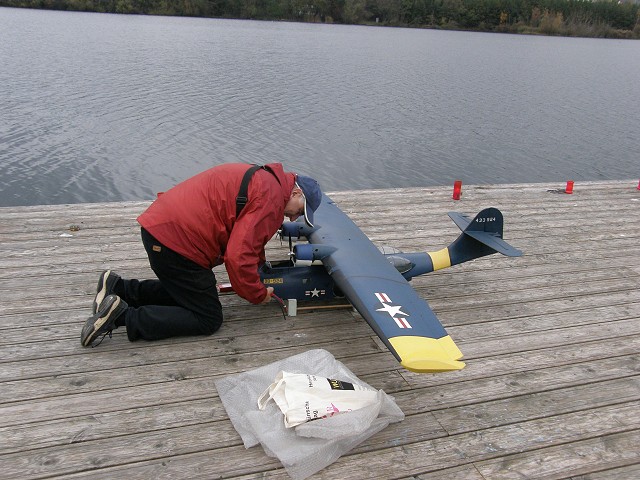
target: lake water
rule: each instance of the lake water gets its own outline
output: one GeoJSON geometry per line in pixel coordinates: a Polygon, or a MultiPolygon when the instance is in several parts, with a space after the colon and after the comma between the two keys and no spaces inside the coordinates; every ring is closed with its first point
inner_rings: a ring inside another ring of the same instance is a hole
{"type": "Polygon", "coordinates": [[[317,177],[325,190],[335,190],[452,184],[456,178],[466,183],[502,183],[639,178],[640,167],[640,41],[542,37],[426,30],[188,18],[113,15],[0,8],[0,206],[152,199],[156,193],[210,166],[226,162],[284,162],[285,168],[317,177]]]}

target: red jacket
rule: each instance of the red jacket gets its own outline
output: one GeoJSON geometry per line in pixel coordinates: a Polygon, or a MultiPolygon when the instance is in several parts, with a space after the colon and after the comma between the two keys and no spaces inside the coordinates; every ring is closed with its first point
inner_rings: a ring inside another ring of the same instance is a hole
{"type": "Polygon", "coordinates": [[[267,294],[266,287],[261,283],[258,271],[259,265],[265,261],[264,247],[281,225],[284,217],[284,210],[294,186],[295,174],[284,171],[281,163],[267,164],[272,173],[262,169],[255,172],[248,186],[248,202],[236,220],[236,199],[244,173],[251,167],[247,164],[225,164],[211,168],[177,185],[160,196],[138,219],[139,224],[164,245],[206,269],[225,263],[234,290],[243,298],[252,303],[260,303],[267,294]]]}

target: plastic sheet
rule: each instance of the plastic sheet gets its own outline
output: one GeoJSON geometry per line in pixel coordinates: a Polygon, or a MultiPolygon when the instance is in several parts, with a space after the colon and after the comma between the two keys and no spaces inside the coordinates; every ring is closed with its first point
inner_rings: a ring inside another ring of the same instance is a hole
{"type": "Polygon", "coordinates": [[[295,480],[302,480],[332,463],[359,444],[391,423],[403,420],[404,415],[393,399],[381,390],[377,390],[376,401],[361,409],[304,423],[292,428],[285,427],[282,412],[275,402],[269,402],[262,411],[258,407],[258,399],[281,371],[313,375],[350,382],[370,390],[372,387],[361,381],[347,368],[327,351],[318,349],[309,351],[254,370],[226,377],[215,382],[219,395],[232,423],[242,438],[246,449],[261,444],[267,455],[278,458],[290,476],[295,480]]]}

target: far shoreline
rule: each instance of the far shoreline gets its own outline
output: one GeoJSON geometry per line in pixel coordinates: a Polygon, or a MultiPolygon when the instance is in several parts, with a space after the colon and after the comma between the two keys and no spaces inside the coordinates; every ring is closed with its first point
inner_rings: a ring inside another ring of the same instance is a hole
{"type": "Polygon", "coordinates": [[[294,8],[294,1],[262,0],[259,7],[254,0],[238,0],[234,2],[217,2],[214,6],[204,0],[189,2],[150,0],[143,2],[130,0],[0,0],[0,7],[22,8],[40,10],[161,16],[265,21],[295,23],[339,24],[364,26],[525,35],[634,40],[640,39],[640,3],[607,1],[583,2],[542,0],[542,1],[525,0],[517,5],[512,5],[506,0],[496,3],[483,0],[461,0],[452,4],[430,0],[414,3],[414,12],[401,11],[400,1],[390,6],[380,0],[349,0],[317,2],[321,5],[300,4],[294,8]]]}

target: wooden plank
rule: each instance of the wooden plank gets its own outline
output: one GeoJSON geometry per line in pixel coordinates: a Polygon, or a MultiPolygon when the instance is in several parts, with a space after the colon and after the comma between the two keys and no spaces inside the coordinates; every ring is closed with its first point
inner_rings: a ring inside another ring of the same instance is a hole
{"type": "MultiPolygon", "coordinates": [[[[456,283],[436,288],[422,288],[422,285],[428,285],[428,280],[415,279],[413,285],[420,295],[429,299],[429,303],[434,307],[439,298],[450,299],[455,296],[457,309],[469,304],[477,305],[479,301],[488,302],[499,298],[498,304],[513,303],[520,303],[523,297],[522,291],[527,290],[527,301],[546,298],[562,298],[593,294],[597,291],[602,292],[630,291],[634,298],[638,298],[638,286],[640,286],[640,277],[634,274],[629,275],[625,269],[606,269],[600,273],[596,271],[587,278],[581,278],[578,284],[576,278],[569,275],[569,279],[559,284],[545,282],[545,277],[527,277],[519,279],[518,282],[505,281],[503,287],[495,281],[485,284],[480,280],[474,283],[456,283]],[[489,296],[478,294],[489,291],[493,294],[489,296]]],[[[4,315],[43,310],[85,308],[90,305],[95,291],[95,281],[81,289],[77,286],[73,287],[74,293],[67,296],[42,295],[25,304],[8,303],[4,309],[4,315]]]]}
{"type": "MultiPolygon", "coordinates": [[[[556,195],[548,194],[549,190],[563,189],[565,184],[561,182],[556,183],[506,184],[464,185],[461,203],[483,197],[525,200],[529,198],[542,198],[551,201],[573,201],[577,198],[624,196],[637,197],[637,179],[576,182],[574,195],[556,195]]],[[[453,204],[457,204],[451,200],[452,185],[450,186],[413,187],[392,189],[370,189],[358,190],[356,195],[349,191],[331,191],[326,193],[335,201],[349,202],[359,206],[380,204],[380,198],[384,198],[385,202],[394,202],[403,203],[408,196],[429,197],[453,204]]],[[[66,204],[29,206],[0,207],[2,215],[23,218],[33,217],[38,218],[44,214],[54,216],[67,213],[71,210],[77,214],[88,212],[95,214],[120,210],[125,206],[132,209],[145,209],[153,199],[139,201],[130,201],[107,204],[103,203],[66,204]]]]}
{"type": "MultiPolygon", "coordinates": [[[[429,409],[435,410],[562,388],[593,382],[632,376],[636,373],[638,360],[632,356],[596,361],[584,364],[502,376],[495,378],[482,378],[461,383],[401,391],[387,390],[393,393],[398,404],[407,415],[419,414],[425,407],[425,399],[429,399],[429,409]],[[597,377],[593,371],[599,372],[597,377]]],[[[48,422],[71,417],[96,415],[96,405],[101,405],[97,412],[106,413],[166,403],[183,402],[215,397],[214,377],[202,377],[197,379],[190,378],[153,385],[138,384],[113,390],[106,385],[104,389],[40,400],[0,405],[0,426],[9,427],[21,425],[27,417],[32,422],[48,422]],[[128,399],[123,406],[121,399],[128,399]]],[[[403,383],[395,382],[395,388],[405,388],[403,383]]],[[[378,388],[384,388],[377,381],[370,383],[378,388]]],[[[369,382],[368,375],[362,375],[363,380],[369,382]]],[[[115,429],[119,424],[111,422],[111,426],[115,429]]],[[[117,436],[117,429],[112,433],[117,436]]]]}
{"type": "MultiPolygon", "coordinates": [[[[460,345],[467,354],[469,363],[475,363],[477,358],[529,351],[552,346],[565,347],[574,343],[581,343],[599,338],[625,338],[634,333],[640,338],[640,325],[636,318],[628,321],[608,322],[595,328],[579,327],[554,331],[555,337],[547,333],[543,344],[539,343],[540,333],[516,336],[508,342],[501,338],[474,342],[470,344],[460,342],[460,345]]],[[[147,383],[160,382],[177,378],[195,378],[211,374],[210,358],[214,356],[226,356],[232,353],[248,353],[258,345],[263,334],[245,336],[228,343],[218,337],[211,344],[209,357],[167,364],[165,359],[159,357],[152,373],[144,365],[136,378],[147,383]],[[214,342],[219,342],[223,345],[216,349],[214,342]],[[141,376],[146,373],[148,378],[141,376]]],[[[20,380],[6,380],[1,385],[0,402],[31,399],[66,393],[73,393],[98,388],[92,380],[95,376],[95,371],[84,366],[84,372],[60,375],[54,370],[50,370],[50,376],[20,380]]],[[[336,329],[320,327],[315,334],[298,334],[295,329],[291,331],[294,342],[284,340],[281,348],[273,349],[272,341],[261,349],[265,352],[275,350],[279,352],[291,347],[321,347],[333,349],[336,329]],[[294,341],[301,338],[308,341],[294,341]]],[[[350,343],[351,347],[357,346],[365,352],[372,334],[363,323],[350,333],[348,329],[341,325],[338,334],[349,335],[352,339],[350,343]],[[355,338],[362,338],[362,342],[354,343],[355,338]]],[[[3,377],[34,375],[34,373],[24,361],[2,364],[3,377]]],[[[109,389],[118,386],[118,378],[109,384],[109,389]]],[[[132,376],[136,370],[132,367],[128,370],[132,376]]],[[[122,352],[118,350],[117,357],[121,356],[122,352]]],[[[61,361],[68,362],[66,357],[61,361]]],[[[36,366],[38,361],[32,361],[36,366]]]]}
{"type": "MultiPolygon", "coordinates": [[[[500,284],[509,280],[506,285],[498,288],[521,289],[520,281],[565,283],[573,279],[571,275],[589,276],[592,272],[612,272],[610,278],[621,277],[638,280],[638,272],[628,267],[631,258],[620,255],[619,250],[614,258],[599,258],[599,262],[606,262],[606,269],[594,261],[584,262],[583,256],[566,258],[569,263],[547,263],[531,262],[530,257],[513,261],[505,261],[497,256],[495,260],[481,260],[413,279],[412,284],[417,288],[426,285],[433,287],[440,286],[463,286],[476,283],[486,283],[488,288],[497,289],[500,284]],[[564,276],[565,280],[559,281],[564,276]]],[[[35,300],[45,298],[50,299],[56,294],[63,297],[86,295],[88,305],[92,300],[99,271],[91,272],[76,272],[72,274],[48,274],[40,269],[37,282],[16,274],[10,278],[0,280],[4,293],[2,301],[8,305],[14,304],[16,298],[35,300]]],[[[154,277],[145,260],[141,259],[134,264],[129,263],[122,268],[116,270],[126,278],[145,278],[154,277]]],[[[224,280],[227,272],[217,271],[220,281],[224,280]]],[[[601,273],[603,278],[607,278],[607,273],[601,273]]]]}
{"type": "MultiPolygon", "coordinates": [[[[607,468],[632,467],[623,472],[637,471],[640,460],[640,451],[637,447],[640,436],[640,430],[636,429],[630,431],[598,437],[520,454],[514,454],[498,460],[477,463],[476,467],[485,478],[498,479],[512,479],[516,475],[521,478],[549,479],[580,475],[607,468]]],[[[627,479],[636,477],[621,477],[627,479]]]]}
{"type": "MultiPolygon", "coordinates": [[[[100,228],[75,232],[64,231],[48,232],[37,231],[30,235],[22,234],[0,235],[3,240],[0,251],[16,255],[30,255],[34,249],[42,250],[43,256],[53,256],[57,253],[73,256],[80,248],[96,251],[100,248],[112,248],[116,245],[129,246],[136,246],[141,250],[139,227],[127,223],[118,227],[100,228]],[[95,245],[95,237],[101,238],[100,246],[95,245]]],[[[549,223],[506,217],[505,234],[506,239],[518,244],[527,239],[546,240],[562,237],[563,242],[576,243],[583,239],[590,240],[632,237],[637,238],[640,227],[617,218],[626,213],[613,209],[609,212],[604,212],[600,218],[589,218],[594,224],[587,229],[581,224],[584,213],[572,215],[560,214],[559,219],[549,223]],[[535,224],[535,228],[531,228],[531,223],[535,224]],[[611,215],[616,215],[612,221],[611,215]]],[[[391,216],[388,220],[376,217],[376,222],[368,219],[358,222],[365,233],[375,242],[383,242],[393,245],[399,244],[407,249],[426,248],[430,245],[438,246],[450,243],[460,233],[443,212],[438,217],[431,220],[432,228],[418,228],[410,221],[399,221],[391,216]],[[406,234],[406,229],[410,229],[411,235],[406,234]]],[[[272,241],[268,249],[278,250],[279,241],[272,241]]],[[[625,215],[633,215],[632,210],[625,215]]]]}
{"type": "Polygon", "coordinates": [[[640,462],[628,466],[612,468],[595,472],[580,475],[571,478],[571,480],[627,480],[640,478],[640,462]]]}
{"type": "Polygon", "coordinates": [[[632,357],[618,357],[577,364],[534,370],[521,371],[498,376],[492,376],[447,384],[423,386],[421,379],[410,378],[406,379],[411,385],[412,389],[394,393],[395,397],[407,415],[414,414],[425,408],[425,399],[428,399],[429,410],[433,410],[508,398],[535,393],[611,379],[632,377],[636,374],[633,369],[638,367],[638,360],[632,357]],[[594,374],[599,367],[601,370],[594,374]]]}
{"type": "Polygon", "coordinates": [[[597,407],[640,400],[640,376],[602,381],[595,380],[591,383],[518,396],[513,396],[500,400],[493,400],[485,402],[440,410],[433,412],[436,418],[449,434],[455,434],[477,430],[571,412],[586,410],[597,407]]]}
{"type": "MultiPolygon", "coordinates": [[[[559,444],[554,450],[560,452],[572,441],[579,445],[587,438],[600,442],[612,441],[612,448],[608,450],[615,456],[615,452],[628,463],[638,460],[638,450],[621,453],[622,445],[631,446],[640,439],[640,432],[637,428],[638,418],[630,421],[624,415],[629,415],[637,403],[633,403],[620,407],[608,407],[553,417],[484,430],[479,434],[475,432],[437,439],[419,444],[406,445],[401,449],[393,449],[377,452],[376,456],[357,455],[358,459],[346,457],[322,471],[317,477],[329,479],[334,475],[339,474],[347,478],[366,478],[363,474],[375,475],[376,470],[391,462],[397,475],[412,472],[426,471],[460,462],[478,461],[484,457],[499,457],[493,464],[501,465],[503,457],[511,453],[526,457],[518,452],[532,450],[536,453],[543,452],[539,448],[559,444]],[[610,421],[617,423],[618,418],[624,425],[612,425],[610,430],[602,423],[610,421]],[[599,418],[596,412],[603,413],[599,418]]],[[[478,467],[481,474],[486,478],[513,478],[518,469],[504,470],[505,477],[492,476],[498,469],[489,471],[478,467]]],[[[548,468],[557,470],[558,476],[574,473],[561,464],[551,461],[548,468]]],[[[532,469],[520,478],[543,478],[544,469],[536,471],[532,464],[532,469]]],[[[547,457],[540,453],[538,464],[547,463],[547,457]]],[[[579,462],[578,454],[575,461],[579,462]]]]}
{"type": "MultiPolygon", "coordinates": [[[[388,478],[400,478],[417,473],[426,473],[464,464],[501,457],[519,452],[592,439],[605,435],[610,436],[637,428],[640,418],[631,414],[640,404],[631,403],[623,406],[608,407],[484,430],[481,435],[473,432],[381,449],[370,455],[365,452],[345,456],[315,475],[316,479],[332,479],[339,478],[360,479],[379,478],[381,472],[388,472],[388,478]]],[[[77,477],[106,478],[124,474],[145,478],[160,476],[166,477],[231,478],[261,472],[260,478],[288,478],[284,470],[274,470],[278,463],[264,454],[258,447],[246,450],[242,447],[231,447],[226,449],[208,450],[183,455],[172,453],[170,462],[165,461],[164,457],[128,465],[87,472],[77,477]],[[216,460],[223,454],[227,461],[221,464],[216,460]]],[[[640,430],[633,430],[625,437],[628,442],[640,440],[640,430]]],[[[115,459],[107,458],[98,466],[105,467],[115,459]]],[[[402,423],[409,424],[419,417],[411,416],[402,423]]]]}
{"type": "Polygon", "coordinates": [[[469,464],[458,467],[459,466],[438,470],[433,472],[414,476],[415,480],[488,480],[484,477],[483,477],[473,464],[469,464]]]}
{"type": "MultiPolygon", "coordinates": [[[[609,359],[636,353],[640,349],[640,338],[634,336],[615,339],[580,343],[571,348],[567,348],[563,345],[524,352],[483,357],[467,363],[466,367],[462,370],[451,374],[427,376],[403,371],[403,375],[411,386],[436,387],[451,384],[454,389],[456,383],[479,378],[490,378],[552,368],[564,369],[582,366],[587,373],[586,377],[581,376],[577,378],[588,378],[590,365],[602,361],[613,361],[609,359]]],[[[521,381],[516,377],[512,386],[521,386],[521,381]]],[[[514,394],[521,394],[515,391],[514,394]]]]}
{"type": "MultiPolygon", "coordinates": [[[[611,317],[621,319],[639,316],[638,303],[631,303],[637,295],[633,291],[624,295],[612,294],[602,299],[606,306],[598,306],[598,298],[591,299],[585,309],[574,303],[568,305],[565,299],[558,302],[548,298],[535,303],[535,310],[545,314],[519,316],[522,329],[538,327],[543,324],[571,326],[576,324],[599,323],[611,317]],[[553,305],[564,308],[558,312],[553,310],[553,305]]],[[[44,304],[42,315],[35,316],[30,313],[15,313],[9,316],[0,316],[0,330],[7,330],[0,340],[0,345],[23,342],[26,337],[31,342],[77,336],[80,328],[90,314],[89,305],[94,298],[86,295],[84,308],[66,312],[62,321],[58,312],[46,311],[44,304]]],[[[490,311],[482,317],[478,317],[477,311],[482,305],[469,306],[459,298],[455,298],[456,289],[444,299],[440,300],[440,294],[427,297],[432,307],[447,326],[483,323],[491,320],[493,336],[498,336],[501,316],[515,317],[513,311],[504,305],[494,303],[490,311]]],[[[247,304],[231,306],[225,303],[224,311],[226,324],[238,318],[249,318],[247,333],[260,331],[269,327],[262,322],[258,324],[252,318],[268,318],[273,331],[280,331],[293,325],[303,326],[305,318],[302,310],[297,323],[293,317],[283,323],[278,321],[283,315],[276,304],[262,307],[253,307],[247,304]]],[[[324,316],[327,320],[343,318],[337,311],[331,311],[324,316]]],[[[473,300],[476,294],[469,288],[464,288],[465,293],[473,300]]],[[[478,326],[475,333],[469,330],[470,335],[476,335],[485,330],[478,326]]],[[[484,298],[490,299],[492,291],[488,291],[484,298]]],[[[459,341],[463,333],[456,333],[456,337],[459,341]]]]}
{"type": "MultiPolygon", "coordinates": [[[[335,321],[318,321],[305,325],[277,318],[259,327],[252,327],[249,334],[245,334],[248,325],[252,324],[251,320],[225,325],[219,335],[208,338],[183,340],[188,348],[181,358],[167,353],[174,349],[163,343],[154,343],[152,348],[147,348],[145,343],[128,343],[121,334],[117,336],[120,340],[112,345],[104,344],[98,349],[90,349],[90,358],[81,363],[87,371],[99,367],[110,355],[119,358],[123,366],[128,364],[126,358],[131,358],[135,365],[142,361],[149,362],[153,360],[147,353],[154,351],[154,364],[181,359],[204,357],[223,356],[251,351],[260,344],[264,334],[274,330],[286,332],[278,343],[279,349],[315,345],[331,346],[340,335],[350,335],[350,344],[363,337],[364,343],[359,343],[360,353],[365,353],[372,333],[362,321],[353,324],[353,329],[348,328],[346,320],[351,316],[345,313],[343,317],[335,317],[335,321]],[[339,324],[339,329],[326,327],[339,324]],[[123,357],[123,352],[128,352],[127,357],[123,357]]],[[[583,324],[548,330],[554,319],[547,323],[541,320],[539,329],[520,328],[521,320],[510,320],[507,327],[503,321],[503,327],[511,329],[514,337],[506,341],[503,335],[485,336],[465,335],[465,327],[451,327],[453,338],[460,339],[459,344],[469,359],[499,355],[543,349],[553,346],[561,347],[601,339],[626,338],[638,332],[637,316],[626,320],[610,321],[593,325],[583,324]]],[[[9,352],[2,358],[13,359],[2,366],[1,377],[4,381],[32,376],[55,375],[55,383],[64,383],[66,377],[57,376],[60,367],[70,363],[69,354],[83,355],[86,351],[76,344],[75,334],[72,345],[68,340],[62,339],[54,343],[51,353],[46,353],[38,343],[18,346],[11,344],[0,347],[0,352],[9,352]],[[41,366],[37,354],[41,354],[50,360],[41,366]]],[[[48,390],[42,386],[34,390],[42,393],[48,390]]],[[[79,380],[68,379],[72,384],[83,383],[79,380]]],[[[5,385],[8,396],[10,390],[9,385],[5,385]]],[[[273,345],[273,338],[268,343],[273,345]]]]}
{"type": "MultiPolygon", "coordinates": [[[[515,291],[552,285],[564,286],[575,282],[579,275],[581,281],[595,282],[602,280],[622,279],[633,285],[640,282],[640,275],[625,266],[629,262],[629,258],[619,257],[612,261],[612,266],[608,268],[593,268],[599,265],[590,263],[589,268],[576,266],[563,269],[563,265],[553,265],[545,272],[544,266],[508,263],[501,262],[502,268],[494,268],[482,269],[480,264],[477,270],[468,269],[452,271],[447,275],[435,273],[424,277],[418,277],[412,280],[412,285],[431,299],[435,296],[429,292],[443,296],[449,296],[448,290],[462,291],[471,295],[487,291],[492,292],[498,297],[502,291],[515,291]]],[[[83,299],[88,306],[92,301],[95,291],[98,274],[92,272],[78,277],[74,283],[69,283],[68,276],[58,276],[44,277],[34,282],[22,279],[0,280],[0,285],[6,293],[2,302],[9,307],[17,303],[16,299],[26,299],[31,300],[22,308],[35,308],[35,305],[47,303],[50,308],[63,304],[77,307],[83,299]]],[[[141,263],[138,277],[155,277],[141,263]]],[[[126,278],[131,276],[124,272],[118,270],[126,278]]],[[[0,317],[8,314],[13,311],[6,311],[0,317]]],[[[223,271],[219,280],[224,281],[223,271]]]]}
{"type": "Polygon", "coordinates": [[[104,343],[96,349],[84,349],[75,337],[72,342],[68,340],[53,341],[43,344],[8,346],[2,348],[3,358],[14,360],[2,365],[3,375],[7,378],[18,376],[41,374],[48,374],[51,370],[45,366],[41,370],[33,369],[22,373],[20,369],[37,363],[22,364],[24,360],[43,360],[60,357],[62,363],[69,367],[63,371],[84,370],[88,367],[81,364],[86,357],[89,366],[110,357],[118,365],[127,366],[199,358],[211,358],[227,362],[230,355],[259,351],[264,352],[284,352],[292,348],[304,348],[308,349],[328,347],[332,350],[341,349],[343,345],[351,349],[353,355],[380,351],[371,340],[372,332],[362,323],[354,323],[351,328],[345,326],[339,330],[322,326],[314,329],[321,338],[308,334],[298,335],[294,333],[275,337],[269,342],[265,343],[263,334],[233,338],[221,336],[206,337],[206,339],[186,337],[182,339],[167,340],[149,345],[143,342],[130,343],[124,337],[124,333],[119,333],[116,344],[116,336],[111,344],[104,343]],[[49,348],[46,352],[37,348],[45,345],[49,348]],[[15,368],[17,373],[10,372],[15,368]]]}
{"type": "MultiPolygon", "coordinates": [[[[542,268],[545,264],[551,267],[547,280],[553,282],[562,265],[566,266],[566,274],[604,270],[615,270],[615,263],[627,259],[626,275],[631,279],[638,279],[638,273],[629,267],[640,252],[640,247],[634,245],[629,248],[624,248],[619,245],[611,245],[611,249],[605,251],[600,244],[595,251],[582,250],[578,252],[573,248],[562,251],[526,255],[518,259],[508,259],[498,256],[476,261],[469,265],[456,266],[450,269],[432,273],[423,278],[430,279],[457,277],[462,281],[472,272],[480,272],[488,271],[487,275],[501,270],[508,271],[512,266],[520,270],[532,267],[542,268]],[[613,259],[613,265],[609,267],[608,259],[613,259]],[[577,264],[585,264],[582,268],[577,264]]],[[[149,272],[146,257],[121,260],[109,255],[98,259],[99,264],[87,271],[88,256],[83,263],[79,257],[77,263],[66,263],[61,267],[51,264],[25,267],[23,276],[18,264],[8,269],[0,271],[0,279],[7,290],[18,289],[21,285],[35,287],[48,277],[64,285],[73,274],[84,272],[84,287],[87,292],[94,290],[97,276],[103,269],[111,268],[126,275],[126,271],[149,272]],[[27,278],[35,276],[39,278],[27,278]]],[[[45,289],[44,294],[49,296],[53,293],[45,289]]],[[[153,278],[153,274],[147,273],[146,277],[153,278]]],[[[422,280],[423,277],[417,277],[412,281],[422,280]]],[[[224,275],[223,270],[216,274],[224,275]]],[[[117,256],[124,256],[119,252],[117,256]]],[[[492,280],[491,275],[486,278],[492,280]]],[[[97,261],[94,257],[91,262],[97,261]]],[[[279,259],[287,255],[283,254],[279,259]]],[[[519,272],[515,269],[514,274],[519,272]]]]}
{"type": "MultiPolygon", "coordinates": [[[[159,403],[137,407],[130,407],[126,405],[120,405],[121,410],[109,411],[97,410],[89,415],[72,416],[59,419],[15,425],[0,428],[3,441],[0,451],[4,453],[21,451],[27,446],[31,449],[121,436],[129,431],[131,425],[135,425],[137,433],[150,432],[192,425],[204,422],[208,423],[227,420],[227,415],[215,391],[209,395],[195,400],[173,403],[168,398],[166,403],[159,403]]],[[[446,434],[432,416],[421,425],[423,438],[446,434]]],[[[386,384],[393,389],[392,384],[404,382],[399,374],[388,375],[386,384]]],[[[234,444],[241,444],[239,436],[234,439],[234,444]]]]}
{"type": "MultiPolygon", "coordinates": [[[[570,272],[576,269],[593,270],[593,265],[584,262],[584,258],[592,258],[596,262],[606,259],[614,261],[620,257],[620,253],[603,248],[602,241],[607,240],[623,254],[627,252],[632,256],[637,250],[637,236],[616,237],[607,239],[598,235],[588,242],[582,236],[580,251],[576,252],[577,243],[568,245],[566,241],[562,240],[563,248],[559,248],[553,244],[561,241],[557,239],[543,243],[537,237],[535,249],[527,249],[525,245],[518,244],[518,246],[525,249],[525,257],[511,259],[497,255],[458,266],[453,269],[435,272],[438,276],[444,272],[455,272],[463,269],[470,270],[491,269],[496,270],[500,269],[505,270],[506,265],[521,269],[527,266],[536,265],[539,256],[562,253],[571,254],[572,257],[563,262],[570,272]],[[623,245],[628,244],[628,249],[623,245]]],[[[132,243],[101,247],[99,251],[83,253],[84,257],[78,254],[78,247],[73,246],[64,256],[61,247],[52,247],[49,255],[43,255],[39,248],[23,252],[4,254],[2,270],[11,271],[29,260],[30,267],[42,266],[41,272],[48,272],[48,275],[63,275],[67,268],[85,259],[95,261],[97,257],[101,261],[106,258],[114,262],[118,261],[117,256],[122,257],[122,265],[118,264],[116,270],[127,269],[127,265],[132,264],[131,248],[139,251],[134,265],[146,265],[146,254],[137,241],[132,243]],[[61,265],[58,273],[45,267],[61,265]],[[37,261],[29,257],[38,257],[37,261]]],[[[273,249],[267,249],[267,257],[285,259],[288,252],[287,248],[275,245],[273,249]]],[[[11,278],[5,275],[2,279],[20,281],[23,277],[11,278]]],[[[438,248],[442,247],[446,242],[438,242],[438,248]]],[[[391,246],[403,247],[402,244],[395,243],[391,246]]],[[[551,267],[557,266],[552,262],[546,262],[551,267]]],[[[93,272],[84,270],[85,276],[93,272]]],[[[415,242],[413,248],[404,250],[415,250],[415,242]]],[[[92,275],[97,276],[98,270],[92,275]]],[[[66,284],[71,279],[66,278],[66,284]]],[[[454,236],[446,240],[453,240],[454,236]]],[[[413,240],[403,239],[408,242],[413,240]]],[[[31,283],[27,280],[25,284],[31,283]]]]}
{"type": "MultiPolygon", "coordinates": [[[[593,213],[594,207],[584,206],[579,212],[577,208],[569,212],[558,211],[546,221],[540,218],[541,215],[550,215],[547,208],[539,212],[533,212],[529,215],[510,213],[502,209],[505,216],[505,234],[508,239],[530,238],[537,233],[541,238],[563,237],[570,241],[575,241],[579,235],[586,236],[591,228],[582,225],[583,218],[588,215],[596,234],[605,225],[611,225],[611,235],[637,235],[637,226],[626,222],[625,217],[633,216],[636,206],[624,209],[617,205],[609,210],[603,210],[602,205],[598,205],[598,213],[593,213]]],[[[16,232],[0,232],[0,236],[8,242],[4,249],[19,250],[21,241],[25,246],[43,244],[75,245],[90,246],[92,238],[104,238],[103,245],[110,245],[117,243],[133,243],[139,238],[140,226],[130,220],[104,219],[91,227],[79,227],[75,225],[64,225],[57,227],[36,226],[16,232]]],[[[369,236],[374,237],[385,234],[384,241],[393,241],[402,239],[401,233],[409,231],[417,240],[413,245],[420,245],[425,241],[435,237],[441,243],[460,233],[448,217],[446,208],[427,217],[418,212],[414,216],[419,218],[419,224],[412,218],[398,219],[396,214],[389,214],[387,219],[378,212],[358,218],[354,213],[353,219],[369,236]]],[[[470,206],[463,213],[473,216],[481,209],[470,206]]]]}

